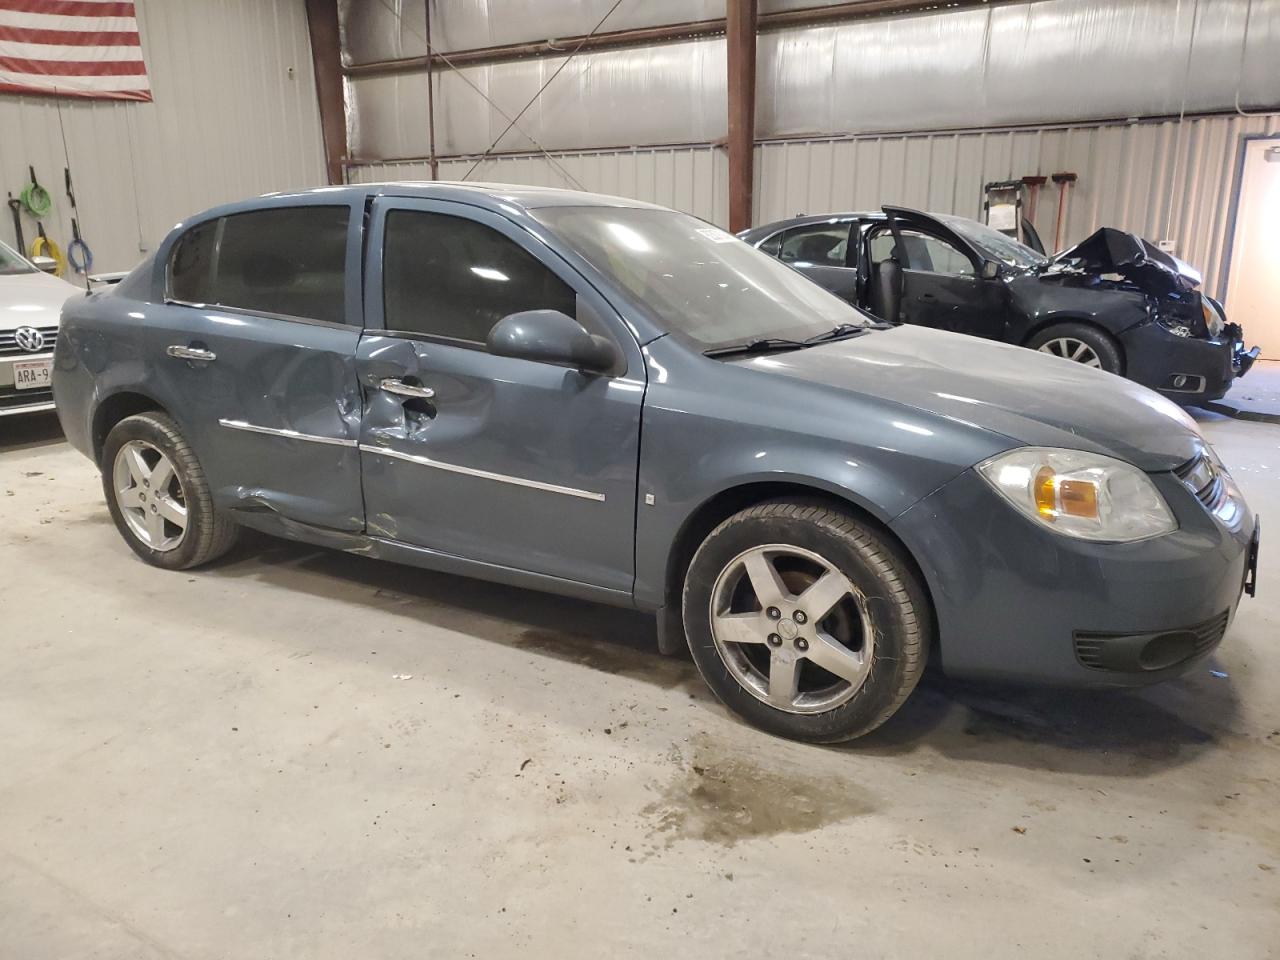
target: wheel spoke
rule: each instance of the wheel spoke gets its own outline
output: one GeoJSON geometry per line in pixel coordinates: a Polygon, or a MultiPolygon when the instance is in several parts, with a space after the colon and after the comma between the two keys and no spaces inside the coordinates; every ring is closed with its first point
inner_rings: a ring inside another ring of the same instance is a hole
{"type": "Polygon", "coordinates": [[[849,584],[845,577],[830,569],[803,592],[797,599],[797,604],[803,608],[810,620],[816,623],[826,616],[849,591],[849,584]]]}
{"type": "Polygon", "coordinates": [[[770,629],[766,618],[758,612],[734,614],[718,614],[715,618],[715,631],[726,643],[753,644],[765,643],[770,629]]]}
{"type": "Polygon", "coordinates": [[[773,563],[762,550],[754,550],[745,556],[743,562],[752,587],[762,608],[777,604],[790,594],[778,575],[773,563]]]}
{"type": "Polygon", "coordinates": [[[1096,368],[1101,368],[1101,362],[1096,356],[1089,360],[1083,362],[1085,366],[1096,368]]]}
{"type": "Polygon", "coordinates": [[[819,633],[811,644],[807,654],[808,658],[828,671],[856,686],[861,683],[869,669],[869,660],[866,650],[854,652],[828,635],[819,633]]]}
{"type": "Polygon", "coordinates": [[[139,448],[131,447],[126,452],[126,462],[129,473],[135,486],[141,486],[145,481],[149,481],[151,476],[151,470],[147,465],[139,448]]]}
{"type": "Polygon", "coordinates": [[[1083,342],[1076,342],[1075,347],[1071,354],[1070,359],[1075,360],[1079,360],[1083,354],[1087,352],[1088,348],[1083,342]]]}
{"type": "Polygon", "coordinates": [[[799,663],[789,652],[779,651],[770,658],[768,693],[769,701],[775,706],[790,707],[796,698],[798,691],[799,663]]]}
{"type": "Polygon", "coordinates": [[[148,536],[151,542],[150,546],[154,548],[158,547],[165,540],[164,523],[164,518],[157,512],[152,512],[148,511],[145,515],[145,523],[148,536]]]}
{"type": "Polygon", "coordinates": [[[174,476],[174,469],[167,457],[162,456],[151,473],[150,479],[152,486],[157,494],[166,491],[174,476]]]}
{"type": "Polygon", "coordinates": [[[159,508],[159,515],[163,518],[181,529],[185,531],[187,524],[187,510],[185,506],[178,503],[167,495],[156,495],[155,500],[159,508]]]}

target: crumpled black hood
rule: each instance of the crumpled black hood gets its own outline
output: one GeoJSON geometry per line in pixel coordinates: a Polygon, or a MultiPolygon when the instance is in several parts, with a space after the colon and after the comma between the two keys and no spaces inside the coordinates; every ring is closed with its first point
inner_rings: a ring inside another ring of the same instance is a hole
{"type": "Polygon", "coordinates": [[[1150,242],[1131,233],[1105,226],[1076,245],[1053,257],[1045,272],[1067,272],[1098,275],[1116,274],[1157,295],[1192,291],[1202,283],[1202,276],[1194,267],[1166,253],[1150,242]]]}

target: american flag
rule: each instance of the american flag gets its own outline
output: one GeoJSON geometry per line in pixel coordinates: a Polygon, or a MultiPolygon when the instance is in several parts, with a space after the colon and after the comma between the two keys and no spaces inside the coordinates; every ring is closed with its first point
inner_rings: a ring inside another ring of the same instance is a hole
{"type": "Polygon", "coordinates": [[[0,0],[0,92],[34,93],[91,98],[151,101],[152,97],[142,50],[134,3],[111,0],[0,0]]]}

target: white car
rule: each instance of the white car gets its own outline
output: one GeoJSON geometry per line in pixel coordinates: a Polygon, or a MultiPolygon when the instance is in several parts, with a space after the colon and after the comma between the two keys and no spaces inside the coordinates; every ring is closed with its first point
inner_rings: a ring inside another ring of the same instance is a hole
{"type": "Polygon", "coordinates": [[[67,282],[44,272],[32,262],[4,244],[0,242],[0,417],[54,409],[51,387],[52,358],[62,304],[81,290],[67,282]]]}

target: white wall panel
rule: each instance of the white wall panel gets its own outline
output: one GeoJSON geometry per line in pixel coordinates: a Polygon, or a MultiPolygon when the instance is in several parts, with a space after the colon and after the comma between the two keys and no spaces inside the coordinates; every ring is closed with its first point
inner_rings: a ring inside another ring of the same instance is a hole
{"type": "MultiPolygon", "coordinates": [[[[59,128],[59,107],[66,133],[82,232],[94,252],[96,271],[128,269],[181,218],[214,204],[272,191],[313,186],[325,182],[324,163],[304,0],[137,0],[137,10],[154,103],[78,102],[0,93],[0,186],[16,195],[27,181],[29,164],[54,197],[54,209],[45,221],[46,232],[64,248],[70,237],[70,210],[63,188],[64,153],[59,128]]],[[[1,209],[0,236],[13,244],[9,210],[1,209]]],[[[28,245],[35,234],[34,222],[23,216],[28,245]]]]}
{"type": "MultiPolygon", "coordinates": [[[[723,149],[704,147],[590,152],[552,155],[568,176],[542,155],[497,156],[483,161],[468,180],[560,187],[590,191],[648,201],[679,209],[721,226],[727,226],[727,159],[723,149]]],[[[348,168],[348,181],[362,183],[430,179],[426,162],[361,164],[348,168]]],[[[466,176],[474,160],[458,159],[439,162],[440,180],[457,180],[466,176]]]]}
{"type": "MultiPolygon", "coordinates": [[[[1261,117],[1218,116],[1163,122],[1073,126],[1041,129],[770,142],[756,147],[755,224],[807,213],[876,209],[884,202],[979,218],[985,182],[1072,171],[1080,177],[1070,192],[1064,220],[1063,246],[1074,244],[1101,226],[1117,226],[1153,240],[1173,239],[1177,255],[1203,270],[1207,290],[1220,293],[1222,257],[1226,241],[1228,210],[1241,135],[1280,131],[1280,113],[1261,117]]],[[[1035,224],[1047,246],[1053,245],[1058,189],[1051,183],[1041,190],[1035,224]]]]}

